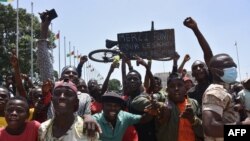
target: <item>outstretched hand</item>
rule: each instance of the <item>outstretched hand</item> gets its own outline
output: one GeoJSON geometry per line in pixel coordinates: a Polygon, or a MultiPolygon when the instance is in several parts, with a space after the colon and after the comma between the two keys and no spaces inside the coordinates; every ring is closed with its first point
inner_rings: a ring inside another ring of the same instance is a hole
{"type": "Polygon", "coordinates": [[[191,17],[187,17],[184,21],[183,24],[187,27],[193,29],[197,28],[197,24],[191,17]]]}
{"type": "Polygon", "coordinates": [[[190,122],[190,123],[194,123],[194,115],[195,117],[194,112],[191,105],[189,104],[187,104],[185,109],[184,112],[183,111],[180,115],[180,117],[188,119],[190,122]]]}
{"type": "Polygon", "coordinates": [[[97,134],[98,133],[102,133],[102,130],[100,126],[96,121],[91,115],[84,115],[84,127],[83,125],[84,129],[83,128],[84,135],[86,131],[88,137],[91,138],[95,138],[97,134]]]}
{"type": "Polygon", "coordinates": [[[151,95],[149,99],[150,99],[150,103],[149,105],[145,107],[144,112],[145,112],[150,115],[153,116],[155,116],[157,120],[160,124],[162,124],[168,121],[169,117],[170,117],[171,109],[172,109],[171,104],[167,102],[167,104],[163,103],[164,102],[159,102],[154,99],[152,95],[151,95]]]}

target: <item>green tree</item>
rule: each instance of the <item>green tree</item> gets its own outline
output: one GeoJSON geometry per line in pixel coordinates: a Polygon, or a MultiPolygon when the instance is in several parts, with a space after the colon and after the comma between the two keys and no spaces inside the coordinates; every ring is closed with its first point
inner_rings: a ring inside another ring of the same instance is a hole
{"type": "MultiPolygon", "coordinates": [[[[4,74],[12,72],[11,71],[11,66],[9,60],[9,51],[10,53],[12,48],[16,48],[16,9],[13,8],[10,4],[8,5],[4,5],[0,3],[0,57],[0,63],[1,65],[0,70],[0,74],[4,74]]],[[[31,62],[31,54],[30,50],[31,42],[31,20],[32,14],[28,13],[27,13],[26,9],[19,8],[19,54],[18,59],[19,57],[20,68],[21,72],[26,74],[30,74],[31,62]]],[[[40,37],[40,26],[39,17],[34,16],[33,20],[34,46],[33,51],[34,59],[32,63],[33,63],[34,67],[34,72],[38,72],[39,73],[36,63],[36,55],[35,51],[36,49],[36,45],[35,41],[40,37]]],[[[52,37],[54,34],[50,32],[52,37]]]]}
{"type": "Polygon", "coordinates": [[[110,91],[120,91],[121,89],[121,82],[118,80],[116,79],[112,79],[109,81],[108,88],[110,91]]]}

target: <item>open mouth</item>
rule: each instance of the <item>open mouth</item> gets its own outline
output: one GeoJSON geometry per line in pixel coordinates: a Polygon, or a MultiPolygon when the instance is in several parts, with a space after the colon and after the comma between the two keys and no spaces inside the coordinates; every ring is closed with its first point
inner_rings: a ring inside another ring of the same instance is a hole
{"type": "Polygon", "coordinates": [[[175,96],[175,97],[179,98],[181,96],[180,93],[176,93],[175,96]]]}
{"type": "Polygon", "coordinates": [[[114,112],[109,112],[109,116],[111,117],[115,117],[116,115],[116,113],[114,112]]]}
{"type": "Polygon", "coordinates": [[[61,107],[66,107],[66,103],[64,102],[60,102],[57,104],[61,107]]]}
{"type": "Polygon", "coordinates": [[[19,119],[17,117],[11,116],[9,117],[9,121],[17,121],[19,119]]]}

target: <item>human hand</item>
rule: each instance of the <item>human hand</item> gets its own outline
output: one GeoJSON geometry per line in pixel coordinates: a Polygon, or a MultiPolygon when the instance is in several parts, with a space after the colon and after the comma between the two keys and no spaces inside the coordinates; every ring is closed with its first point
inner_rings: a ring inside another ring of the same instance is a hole
{"type": "Polygon", "coordinates": [[[147,67],[148,66],[146,62],[143,60],[145,59],[143,59],[137,55],[134,56],[135,60],[136,58],[136,63],[138,67],[140,64],[145,67],[147,67]]]}
{"type": "Polygon", "coordinates": [[[161,102],[159,102],[154,94],[153,94],[149,96],[148,97],[149,101],[150,99],[150,103],[149,105],[145,107],[144,112],[148,113],[149,115],[156,116],[160,114],[162,109],[170,109],[165,103],[161,102]]]}
{"type": "Polygon", "coordinates": [[[51,22],[51,21],[48,14],[48,10],[44,11],[46,12],[39,13],[41,21],[42,21],[41,24],[41,33],[40,38],[43,39],[47,39],[48,35],[49,26],[51,22]]]}
{"type": "Polygon", "coordinates": [[[97,131],[98,133],[102,133],[102,130],[100,126],[96,121],[91,115],[84,115],[84,124],[83,129],[84,127],[83,132],[84,132],[83,134],[87,133],[87,136],[91,138],[92,138],[96,137],[97,133],[96,135],[97,131]]]}
{"type": "Polygon", "coordinates": [[[83,64],[88,61],[88,57],[85,55],[83,56],[81,56],[80,61],[81,64],[83,64]]]}
{"type": "Polygon", "coordinates": [[[235,104],[234,106],[234,110],[238,112],[241,110],[245,109],[244,108],[242,104],[235,104]]]}
{"type": "Polygon", "coordinates": [[[180,57],[181,56],[177,53],[179,52],[175,52],[173,59],[174,61],[178,61],[180,57]]]}
{"type": "Polygon", "coordinates": [[[197,28],[197,24],[191,17],[187,17],[184,21],[183,24],[187,27],[193,29],[197,28]]]}
{"type": "Polygon", "coordinates": [[[186,62],[190,60],[190,58],[189,54],[186,54],[184,58],[185,63],[186,62]]]}
{"type": "Polygon", "coordinates": [[[12,53],[10,55],[10,62],[13,68],[17,68],[18,66],[18,59],[16,55],[12,53]]]}
{"type": "Polygon", "coordinates": [[[194,115],[195,117],[194,112],[191,105],[189,104],[187,104],[185,108],[184,113],[183,111],[180,115],[181,118],[185,118],[189,120],[191,122],[189,123],[194,123],[194,115]]]}
{"type": "Polygon", "coordinates": [[[47,93],[51,91],[52,91],[53,87],[53,84],[51,80],[49,79],[45,81],[44,80],[42,87],[42,91],[43,93],[47,93]]]}
{"type": "Polygon", "coordinates": [[[250,117],[248,117],[243,121],[241,122],[243,126],[244,125],[250,125],[250,117]]]}

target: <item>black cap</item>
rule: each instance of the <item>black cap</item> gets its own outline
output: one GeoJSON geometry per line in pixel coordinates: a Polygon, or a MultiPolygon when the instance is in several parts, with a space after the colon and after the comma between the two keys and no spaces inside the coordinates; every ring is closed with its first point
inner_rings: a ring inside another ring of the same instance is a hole
{"type": "Polygon", "coordinates": [[[125,103],[125,102],[120,95],[115,92],[106,92],[102,97],[102,102],[104,103],[105,102],[116,103],[122,105],[126,104],[125,103]]]}

